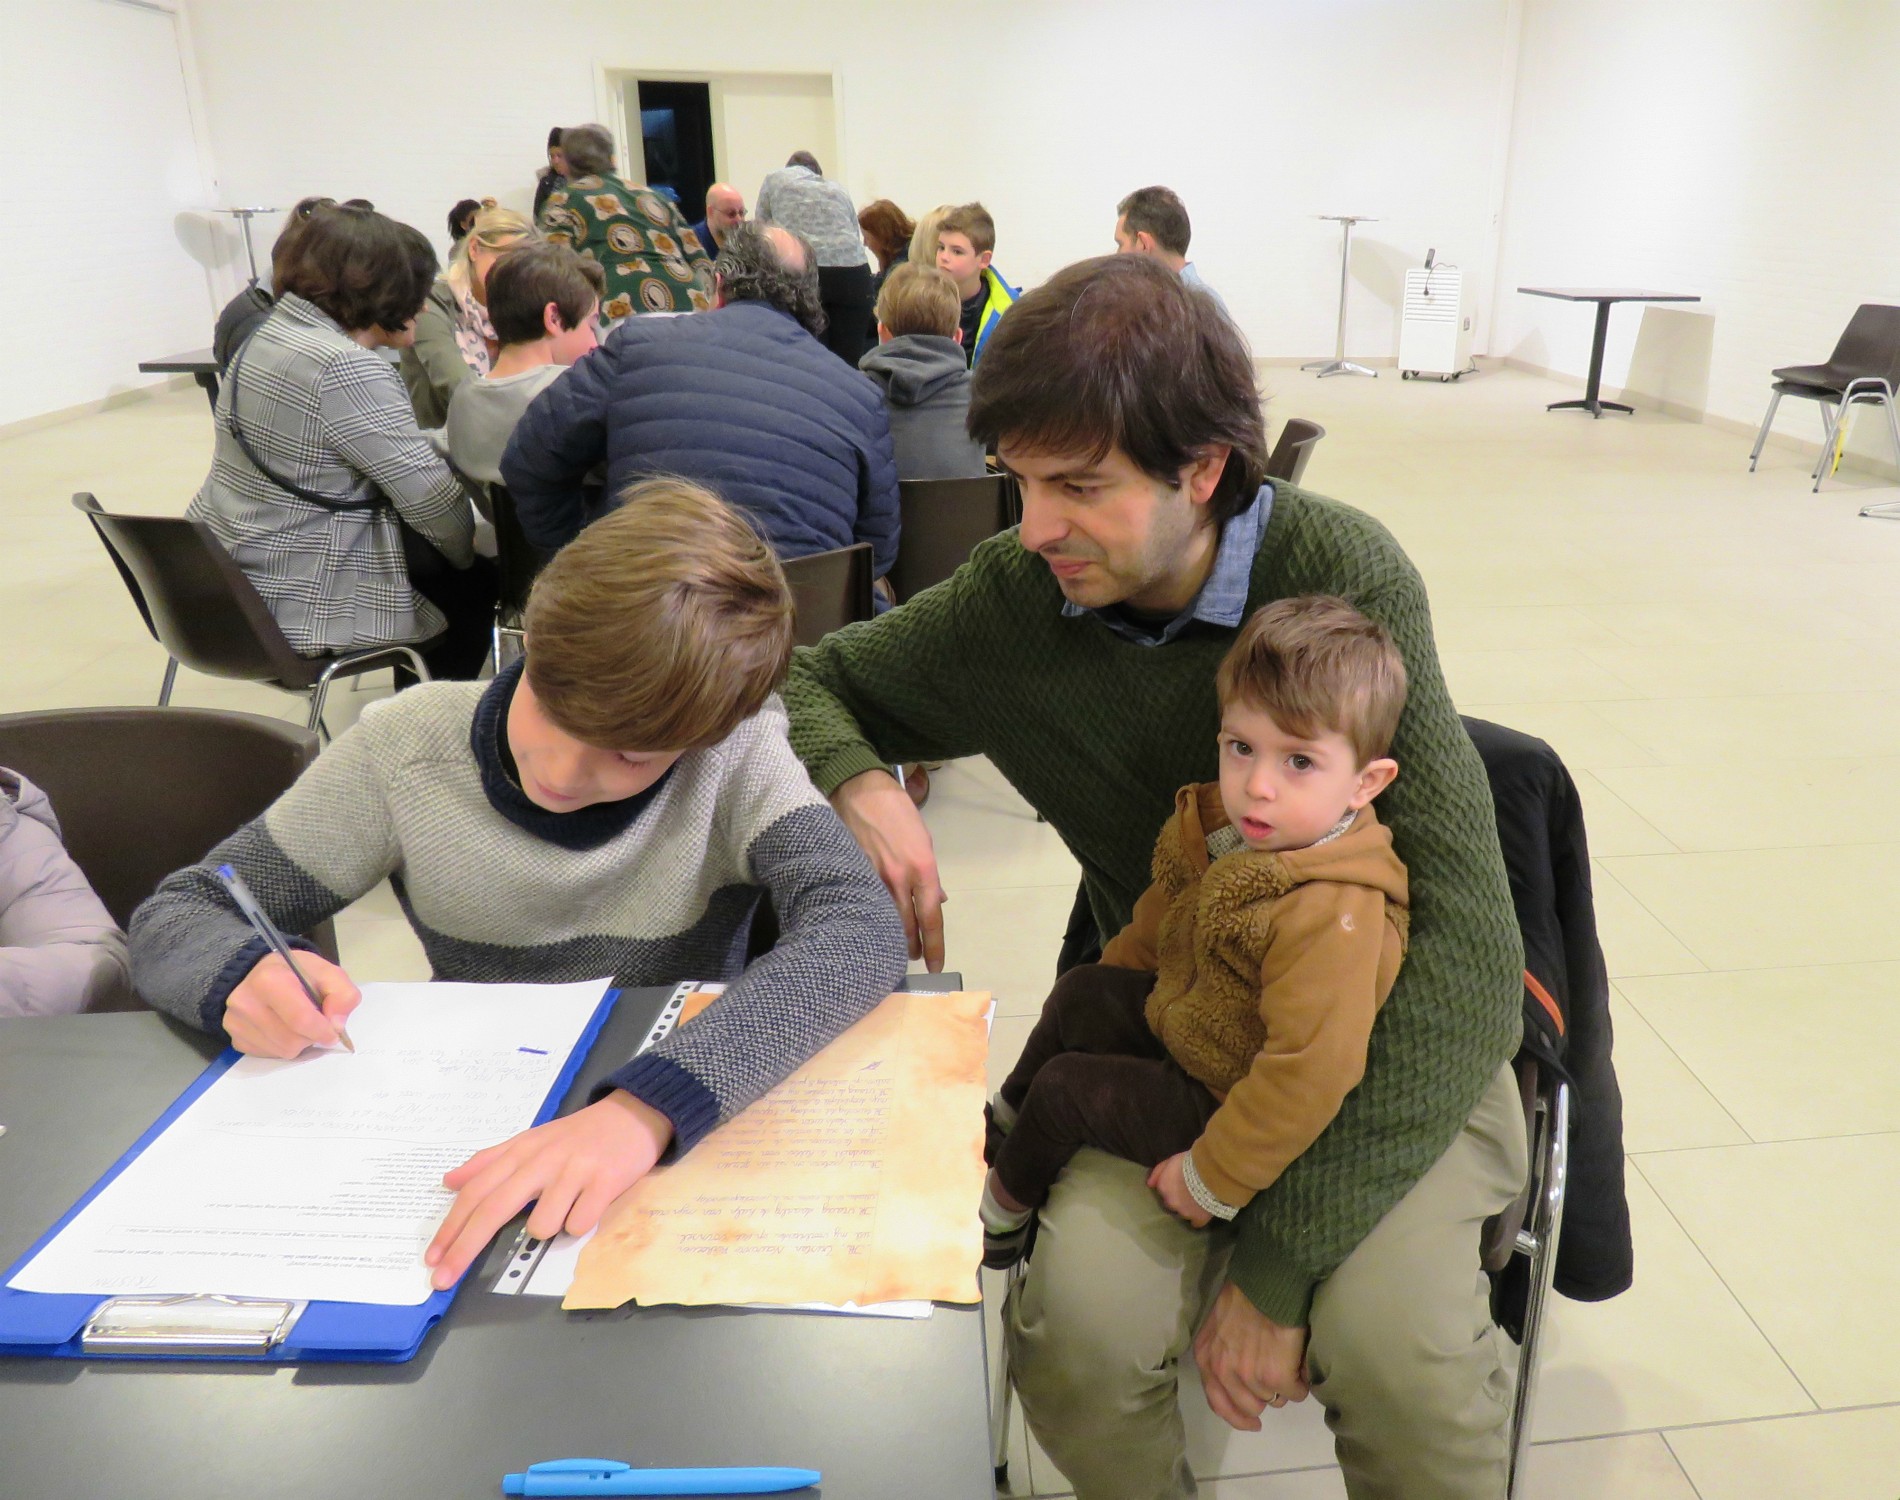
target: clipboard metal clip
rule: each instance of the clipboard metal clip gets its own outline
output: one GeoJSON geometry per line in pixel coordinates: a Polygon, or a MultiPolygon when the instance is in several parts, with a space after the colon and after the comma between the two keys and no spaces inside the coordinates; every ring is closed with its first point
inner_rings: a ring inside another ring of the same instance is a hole
{"type": "Polygon", "coordinates": [[[80,1333],[84,1354],[157,1356],[172,1355],[207,1357],[266,1356],[286,1340],[308,1305],[306,1300],[242,1298],[213,1294],[180,1294],[157,1296],[119,1296],[100,1303],[80,1333]]]}

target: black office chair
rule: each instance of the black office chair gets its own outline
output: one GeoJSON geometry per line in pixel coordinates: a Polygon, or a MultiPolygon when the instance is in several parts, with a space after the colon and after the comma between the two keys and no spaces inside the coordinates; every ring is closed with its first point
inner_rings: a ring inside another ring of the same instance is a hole
{"type": "Polygon", "coordinates": [[[873,553],[868,542],[784,561],[782,567],[796,604],[795,642],[799,645],[815,645],[826,635],[848,624],[872,618],[873,553]]]}
{"type": "MultiPolygon", "coordinates": [[[[1894,407],[1895,391],[1900,388],[1900,305],[1864,304],[1857,309],[1828,360],[1822,364],[1779,368],[1772,371],[1771,399],[1749,461],[1750,472],[1754,472],[1781,399],[1789,396],[1817,402],[1824,416],[1824,440],[1813,474],[1815,493],[1831,465],[1839,428],[1849,405],[1866,404],[1883,406],[1897,459],[1900,463],[1900,421],[1894,407]]],[[[1889,502],[1863,508],[1861,515],[1900,519],[1900,504],[1889,502]]]]}
{"type": "Polygon", "coordinates": [[[548,556],[524,535],[512,497],[504,485],[490,484],[485,487],[496,537],[499,591],[493,635],[493,664],[498,673],[503,667],[503,640],[511,640],[517,653],[523,640],[522,619],[534,579],[546,564],[548,556]]]}
{"type": "Polygon", "coordinates": [[[1293,418],[1287,421],[1269,457],[1266,470],[1266,477],[1298,486],[1311,456],[1313,448],[1326,432],[1321,425],[1306,419],[1293,418]]]}
{"type": "Polygon", "coordinates": [[[901,526],[897,559],[888,577],[900,604],[953,574],[978,543],[1018,523],[1007,476],[998,474],[979,477],[903,481],[900,485],[901,526]]]}
{"type": "Polygon", "coordinates": [[[74,495],[73,505],[86,515],[126,584],[150,634],[170,653],[158,705],[168,705],[179,663],[210,676],[268,684],[310,698],[309,727],[327,735],[321,716],[332,681],[385,667],[406,665],[424,682],[430,674],[414,644],[389,645],[314,657],[301,656],[292,648],[258,592],[206,524],[188,518],[131,516],[105,512],[91,493],[74,495]]]}
{"type": "MultiPolygon", "coordinates": [[[[163,878],[195,861],[274,802],[318,755],[319,739],[312,731],[264,716],[224,711],[161,707],[121,707],[46,711],[0,716],[0,762],[26,776],[47,793],[60,824],[66,848],[112,916],[123,927],[163,878]]],[[[327,920],[304,934],[324,957],[337,961],[335,930],[327,920]]],[[[107,1008],[139,1008],[129,994],[107,1008]]]]}

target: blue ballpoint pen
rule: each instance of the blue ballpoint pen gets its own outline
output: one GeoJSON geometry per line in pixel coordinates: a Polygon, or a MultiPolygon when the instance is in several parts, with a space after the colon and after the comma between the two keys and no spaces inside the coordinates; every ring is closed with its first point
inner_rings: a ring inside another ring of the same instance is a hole
{"type": "MultiPolygon", "coordinates": [[[[296,964],[287,940],[257,902],[245,883],[229,863],[216,867],[215,875],[226,887],[242,914],[274,953],[283,959],[313,1005],[322,1013],[322,1003],[314,988],[296,964]]],[[[344,1028],[340,1025],[336,1028],[339,1041],[353,1054],[355,1049],[344,1028]]]]}
{"type": "Polygon", "coordinates": [[[595,1459],[565,1459],[534,1464],[524,1473],[506,1474],[501,1482],[504,1495],[563,1497],[596,1496],[671,1496],[779,1493],[816,1486],[821,1480],[820,1471],[787,1467],[748,1467],[673,1469],[636,1469],[618,1461],[595,1459]]]}

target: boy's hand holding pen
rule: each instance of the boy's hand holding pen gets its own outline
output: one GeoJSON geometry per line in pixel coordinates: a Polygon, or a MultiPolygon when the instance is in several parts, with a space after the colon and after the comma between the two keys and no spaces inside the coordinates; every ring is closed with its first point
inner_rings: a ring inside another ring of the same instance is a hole
{"type": "Polygon", "coordinates": [[[283,936],[230,865],[220,865],[216,873],[245,917],[271,949],[230,993],[222,1020],[236,1050],[247,1054],[283,1058],[294,1057],[310,1046],[340,1044],[354,1052],[343,1023],[360,1001],[360,993],[341,968],[310,952],[293,953],[283,936]]]}

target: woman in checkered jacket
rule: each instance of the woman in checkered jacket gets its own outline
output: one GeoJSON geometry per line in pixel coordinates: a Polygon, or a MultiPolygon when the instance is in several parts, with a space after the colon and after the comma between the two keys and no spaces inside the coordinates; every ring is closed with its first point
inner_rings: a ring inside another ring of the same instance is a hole
{"type": "Polygon", "coordinates": [[[397,370],[381,351],[406,347],[437,270],[436,254],[420,232],[366,208],[327,204],[314,209],[276,268],[279,300],[228,368],[216,414],[213,468],[187,513],[208,524],[249,577],[297,652],[316,656],[385,643],[418,642],[434,675],[459,678],[476,676],[488,649],[495,596],[493,565],[473,553],[473,510],[462,483],[419,430],[397,370]]]}

